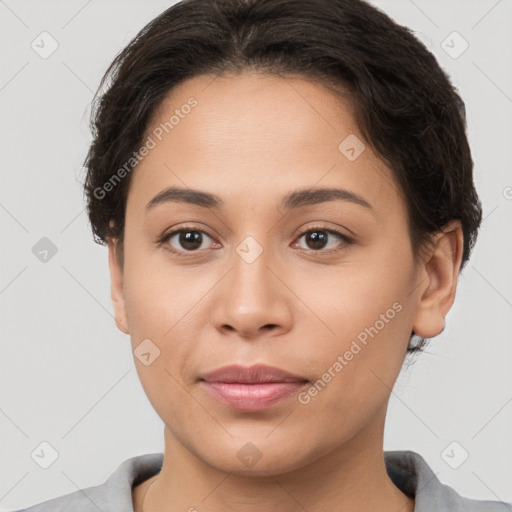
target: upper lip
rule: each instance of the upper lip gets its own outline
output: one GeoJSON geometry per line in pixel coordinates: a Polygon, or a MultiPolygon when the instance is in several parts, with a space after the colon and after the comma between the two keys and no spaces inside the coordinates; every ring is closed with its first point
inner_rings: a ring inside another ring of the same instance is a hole
{"type": "Polygon", "coordinates": [[[307,379],[278,368],[261,364],[255,365],[248,367],[236,364],[223,367],[202,375],[200,379],[209,382],[238,383],[244,383],[248,384],[253,383],[294,382],[307,382],[307,379]]]}

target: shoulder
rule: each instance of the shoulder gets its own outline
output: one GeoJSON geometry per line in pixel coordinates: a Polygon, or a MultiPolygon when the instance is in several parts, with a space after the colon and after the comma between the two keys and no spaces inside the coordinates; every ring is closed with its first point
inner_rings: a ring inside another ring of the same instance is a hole
{"type": "Polygon", "coordinates": [[[116,512],[122,510],[126,512],[133,511],[132,492],[132,487],[149,478],[160,471],[164,454],[158,453],[135,456],[122,462],[104,483],[78,490],[73,492],[14,512],[99,512],[116,512]]]}
{"type": "Polygon", "coordinates": [[[467,498],[460,495],[451,487],[440,482],[436,475],[422,456],[415,452],[408,450],[402,451],[385,451],[384,455],[387,471],[394,484],[407,494],[415,499],[415,512],[427,512],[434,510],[441,512],[512,512],[512,504],[500,501],[478,500],[467,498]]]}
{"type": "Polygon", "coordinates": [[[104,485],[100,485],[81,490],[58,497],[49,500],[14,512],[91,512],[101,510],[105,512],[110,512],[111,508],[108,508],[108,502],[104,487],[104,485]]]}

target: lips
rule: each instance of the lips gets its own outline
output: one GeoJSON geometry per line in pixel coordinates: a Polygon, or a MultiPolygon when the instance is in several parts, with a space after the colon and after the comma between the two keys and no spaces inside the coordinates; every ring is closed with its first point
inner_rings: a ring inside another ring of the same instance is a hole
{"type": "Polygon", "coordinates": [[[293,374],[284,370],[274,367],[261,364],[249,367],[245,367],[240,365],[234,365],[226,366],[208,373],[202,376],[201,380],[208,382],[239,383],[243,384],[297,382],[307,382],[307,379],[293,374]]]}
{"type": "Polygon", "coordinates": [[[201,376],[201,383],[208,393],[223,405],[242,411],[257,411],[266,409],[291,396],[307,384],[308,380],[281,369],[264,365],[257,365],[250,367],[245,367],[238,365],[230,365],[201,376]]]}

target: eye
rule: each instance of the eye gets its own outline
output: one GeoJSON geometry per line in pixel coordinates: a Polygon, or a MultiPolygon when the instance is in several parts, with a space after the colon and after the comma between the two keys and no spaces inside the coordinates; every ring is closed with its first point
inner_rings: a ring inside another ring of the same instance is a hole
{"type": "Polygon", "coordinates": [[[305,238],[304,239],[307,246],[301,248],[315,252],[319,252],[321,251],[330,253],[342,249],[344,245],[349,245],[354,241],[338,231],[321,227],[312,227],[300,234],[299,239],[305,238]],[[341,240],[343,243],[339,244],[341,240]]]}
{"type": "MultiPolygon", "coordinates": [[[[157,241],[158,245],[179,256],[191,256],[201,252],[211,246],[213,242],[217,247],[221,247],[210,235],[203,230],[196,227],[182,227],[162,235],[157,241]]],[[[295,245],[307,251],[319,253],[331,253],[343,250],[347,246],[353,243],[352,239],[338,231],[320,226],[310,228],[299,234],[298,240],[304,239],[306,247],[297,242],[295,245]]]]}
{"type": "Polygon", "coordinates": [[[209,246],[205,242],[213,240],[205,231],[194,228],[180,228],[180,229],[172,231],[164,235],[158,240],[159,244],[165,245],[168,250],[175,253],[197,252],[201,249],[207,248],[209,246]]]}

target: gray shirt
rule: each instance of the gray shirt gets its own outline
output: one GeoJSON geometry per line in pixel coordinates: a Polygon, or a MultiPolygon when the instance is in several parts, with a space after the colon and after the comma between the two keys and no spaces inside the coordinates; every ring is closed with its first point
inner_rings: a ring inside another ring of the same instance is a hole
{"type": "MultiPolygon", "coordinates": [[[[497,501],[474,500],[460,496],[453,488],[441,483],[421,455],[415,452],[408,451],[385,451],[384,454],[387,471],[394,484],[406,494],[415,498],[414,512],[512,512],[512,503],[497,501]]],[[[133,512],[132,487],[148,479],[160,471],[163,460],[163,453],[153,453],[133,457],[124,461],[103,484],[90,487],[58,497],[16,512],[133,512]]]]}

